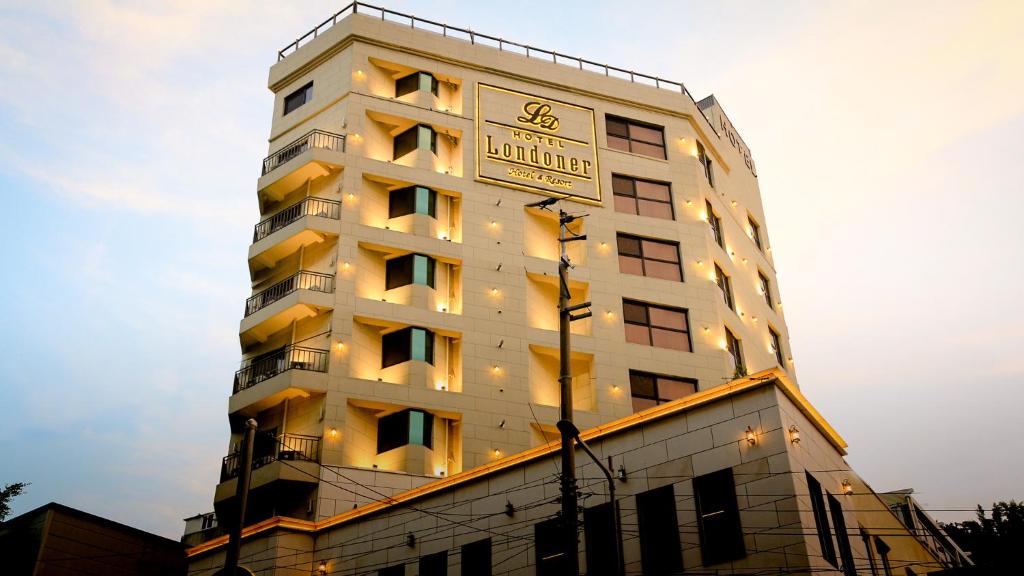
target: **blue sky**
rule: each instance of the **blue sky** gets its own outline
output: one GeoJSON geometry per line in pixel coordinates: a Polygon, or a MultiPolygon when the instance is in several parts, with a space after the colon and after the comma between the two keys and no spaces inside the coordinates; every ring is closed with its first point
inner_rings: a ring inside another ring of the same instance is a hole
{"type": "MultiPolygon", "coordinates": [[[[792,2],[630,2],[521,2],[506,10],[478,2],[391,2],[388,7],[531,44],[683,81],[698,98],[714,91],[754,152],[797,368],[804,392],[851,444],[849,461],[877,490],[913,487],[928,508],[949,509],[1023,496],[1024,460],[1015,455],[1024,398],[1024,357],[1020,354],[1024,236],[1019,225],[1024,177],[1024,38],[1016,28],[1024,10],[1013,2],[792,2]]],[[[226,400],[239,358],[237,327],[248,290],[245,253],[257,215],[254,189],[268,134],[272,99],[264,84],[277,50],[341,7],[338,2],[0,2],[0,259],[0,316],[6,329],[0,333],[0,482],[33,482],[14,507],[16,514],[54,500],[176,538],[183,517],[208,510],[227,438],[226,400]]]]}

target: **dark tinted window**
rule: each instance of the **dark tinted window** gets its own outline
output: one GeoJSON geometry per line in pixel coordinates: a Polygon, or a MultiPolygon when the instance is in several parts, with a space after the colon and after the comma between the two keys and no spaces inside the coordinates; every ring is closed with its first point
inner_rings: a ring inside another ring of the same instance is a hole
{"type": "Polygon", "coordinates": [[[442,551],[435,553],[420,557],[419,562],[419,576],[446,576],[448,565],[447,551],[442,551]]]}
{"type": "Polygon", "coordinates": [[[842,562],[841,568],[846,576],[858,576],[854,562],[849,537],[841,504],[832,494],[828,494],[828,503],[838,545],[839,555],[842,562]]]}
{"type": "Polygon", "coordinates": [[[292,93],[286,96],[284,100],[284,110],[283,114],[286,115],[293,111],[312,99],[313,89],[313,83],[311,82],[292,93]]]}
{"type": "Polygon", "coordinates": [[[399,565],[392,566],[385,568],[380,569],[376,572],[378,576],[405,576],[405,566],[401,564],[399,565]]]}
{"type": "Polygon", "coordinates": [[[725,327],[726,344],[727,350],[731,356],[733,361],[735,372],[735,376],[738,377],[746,375],[746,370],[743,356],[741,343],[739,339],[735,337],[732,331],[725,327]]]}
{"type": "Polygon", "coordinates": [[[760,228],[758,224],[754,221],[752,217],[748,216],[748,224],[750,229],[750,233],[751,237],[758,249],[763,250],[762,242],[760,234],[760,228]]]}
{"type": "Polygon", "coordinates": [[[832,538],[827,511],[826,512],[824,497],[820,483],[812,476],[808,473],[805,474],[812,506],[812,511],[815,519],[815,523],[823,558],[834,566],[838,567],[835,548],[832,538]]]}
{"type": "Polygon", "coordinates": [[[714,174],[712,161],[706,153],[705,149],[701,142],[697,140],[698,160],[702,167],[706,178],[709,184],[714,188],[714,174]]]}
{"type": "Polygon", "coordinates": [[[687,396],[696,392],[698,383],[696,379],[672,377],[631,370],[629,374],[633,408],[634,412],[687,396]]]}
{"type": "Polygon", "coordinates": [[[409,254],[395,258],[386,261],[386,286],[387,290],[411,284],[417,284],[435,287],[435,273],[436,263],[433,258],[420,254],[409,254]]]}
{"type": "Polygon", "coordinates": [[[636,495],[637,516],[641,553],[642,573],[647,576],[655,576],[679,573],[683,569],[675,499],[673,485],[668,485],[636,495]]]}
{"type": "Polygon", "coordinates": [[[416,72],[396,80],[396,97],[400,97],[407,94],[418,91],[427,91],[436,96],[438,93],[438,81],[433,75],[423,72],[416,72]]]}
{"type": "Polygon", "coordinates": [[[569,573],[567,560],[561,546],[562,536],[561,522],[558,517],[535,524],[535,552],[536,576],[563,576],[569,573]]]}
{"type": "Polygon", "coordinates": [[[774,329],[769,326],[769,330],[772,348],[778,363],[780,367],[785,367],[785,363],[783,359],[783,354],[780,334],[774,329]]]}
{"type": "Polygon", "coordinates": [[[409,409],[381,417],[378,421],[377,452],[379,454],[403,446],[411,444],[432,448],[433,415],[420,410],[409,409]]]}
{"type": "Polygon", "coordinates": [[[644,238],[623,234],[617,234],[617,241],[620,272],[676,281],[682,281],[682,271],[680,260],[678,243],[644,238]]]}
{"type": "Polygon", "coordinates": [[[728,308],[735,311],[735,306],[731,284],[731,280],[716,263],[715,268],[716,283],[718,286],[723,299],[728,308]]]}
{"type": "Polygon", "coordinates": [[[424,125],[418,125],[412,127],[396,136],[393,143],[393,159],[396,160],[418,148],[431,151],[436,154],[436,133],[430,126],[424,125]]]}
{"type": "Polygon", "coordinates": [[[724,248],[724,237],[722,231],[722,225],[720,217],[715,212],[710,202],[706,202],[706,206],[707,218],[710,229],[716,242],[719,246],[724,248]]]}
{"type": "Polygon", "coordinates": [[[586,563],[588,576],[612,576],[618,574],[615,563],[615,551],[619,544],[616,541],[614,526],[613,506],[610,502],[584,509],[584,527],[586,546],[586,563]]]}
{"type": "Polygon", "coordinates": [[[608,146],[614,149],[665,159],[666,156],[663,127],[612,116],[606,116],[606,130],[608,138],[608,146]]]}
{"type": "Polygon", "coordinates": [[[490,538],[480,540],[466,544],[461,547],[461,562],[462,574],[466,576],[473,575],[486,576],[490,576],[492,572],[491,542],[490,538]]]}
{"type": "Polygon", "coordinates": [[[746,555],[735,490],[732,469],[725,469],[720,471],[693,478],[693,486],[697,509],[698,527],[703,565],[708,566],[741,558],[746,555]]]}
{"type": "Polygon", "coordinates": [[[419,360],[433,364],[433,353],[434,335],[432,331],[416,327],[410,327],[386,334],[382,338],[382,369],[411,360],[419,360]]]}
{"type": "Polygon", "coordinates": [[[432,189],[421,186],[412,186],[394,190],[389,193],[389,219],[416,213],[436,217],[437,192],[432,189]]]}
{"type": "Polygon", "coordinates": [[[768,307],[774,309],[772,301],[771,283],[765,274],[759,270],[758,272],[759,280],[759,287],[768,307]]]}
{"type": "Polygon", "coordinates": [[[635,301],[623,300],[623,314],[625,325],[625,334],[627,342],[642,344],[658,347],[670,348],[683,351],[691,351],[688,323],[688,312],[684,309],[662,306],[635,301]]]}
{"type": "Polygon", "coordinates": [[[666,183],[640,179],[613,174],[612,185],[614,205],[617,212],[633,214],[672,220],[674,216],[670,185],[666,183]]]}

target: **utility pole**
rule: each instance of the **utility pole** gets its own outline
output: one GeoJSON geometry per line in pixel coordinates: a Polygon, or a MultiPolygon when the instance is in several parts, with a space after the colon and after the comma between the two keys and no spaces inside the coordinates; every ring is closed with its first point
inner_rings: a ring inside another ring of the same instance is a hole
{"type": "Polygon", "coordinates": [[[248,496],[253,456],[254,440],[258,421],[250,418],[247,422],[239,455],[240,459],[235,500],[237,507],[237,518],[231,528],[224,567],[221,573],[225,576],[235,576],[238,572],[238,563],[240,554],[241,534],[244,523],[248,496]]]}

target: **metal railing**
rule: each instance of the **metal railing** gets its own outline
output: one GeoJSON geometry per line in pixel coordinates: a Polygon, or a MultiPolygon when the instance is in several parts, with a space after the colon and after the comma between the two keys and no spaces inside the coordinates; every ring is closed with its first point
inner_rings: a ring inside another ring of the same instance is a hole
{"type": "Polygon", "coordinates": [[[301,271],[277,283],[247,299],[245,306],[245,313],[246,317],[297,290],[309,290],[317,292],[334,292],[334,275],[305,271],[301,271]]]}
{"type": "Polygon", "coordinates": [[[297,139],[263,160],[261,175],[265,175],[295,157],[312,148],[332,150],[344,152],[345,148],[345,136],[315,129],[297,139]]]}
{"type": "MultiPolygon", "coordinates": [[[[295,434],[282,434],[275,437],[269,447],[258,442],[254,449],[252,470],[260,468],[278,460],[320,462],[320,445],[321,437],[295,434]]],[[[240,454],[234,453],[223,458],[220,478],[221,482],[237,477],[239,472],[240,454]]]]}
{"type": "Polygon", "coordinates": [[[320,372],[328,372],[329,350],[317,349],[289,345],[264,355],[255,358],[248,362],[234,375],[233,393],[237,393],[270,378],[292,369],[320,372]]]}
{"type": "Polygon", "coordinates": [[[282,210],[270,217],[260,222],[255,226],[253,239],[254,243],[281,229],[305,216],[319,216],[337,220],[340,219],[340,208],[341,204],[339,201],[323,199],[314,197],[308,197],[282,210]]]}
{"type": "Polygon", "coordinates": [[[354,1],[332,16],[278,52],[278,61],[282,60],[348,15],[357,13],[361,10],[379,14],[381,19],[397,23],[407,23],[410,27],[440,34],[444,36],[467,41],[472,44],[489,46],[502,51],[508,51],[528,57],[548,60],[554,63],[572,66],[577,68],[663,89],[677,91],[685,95],[695,102],[683,83],[584,59],[550,50],[519,43],[501,38],[387,9],[361,2],[354,1]]]}

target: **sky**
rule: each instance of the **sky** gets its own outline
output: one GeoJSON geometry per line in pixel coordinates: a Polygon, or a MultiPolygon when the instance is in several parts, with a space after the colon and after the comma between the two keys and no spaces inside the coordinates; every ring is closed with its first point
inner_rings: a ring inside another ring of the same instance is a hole
{"type": "MultiPolygon", "coordinates": [[[[801,390],[850,444],[848,461],[877,491],[913,487],[920,502],[942,520],[966,518],[975,504],[1024,498],[1024,463],[1017,441],[1024,423],[1024,298],[1024,233],[1019,225],[1024,177],[1024,2],[672,2],[550,1],[493,2],[380,0],[392,9],[683,82],[698,99],[714,92],[754,156],[801,390]]],[[[32,482],[12,508],[16,515],[53,500],[173,538],[181,537],[185,517],[209,510],[228,436],[226,401],[240,357],[237,328],[250,287],[245,257],[257,211],[255,185],[267,147],[273,99],[265,84],[278,50],[344,6],[342,2],[160,1],[0,1],[0,350],[0,483],[32,482]]]]}

